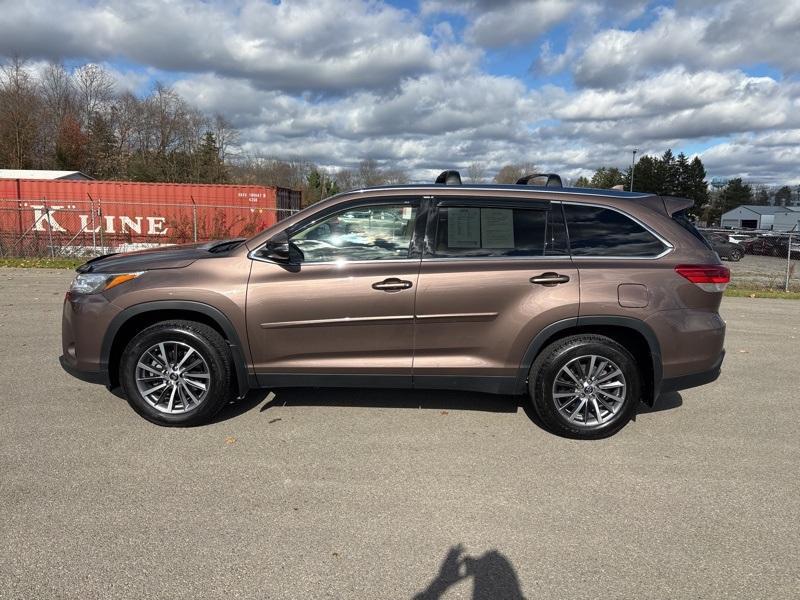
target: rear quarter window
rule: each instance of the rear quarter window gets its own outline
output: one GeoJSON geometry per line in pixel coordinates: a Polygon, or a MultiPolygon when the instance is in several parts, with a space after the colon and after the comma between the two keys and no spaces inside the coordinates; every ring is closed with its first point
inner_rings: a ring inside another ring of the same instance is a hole
{"type": "Polygon", "coordinates": [[[572,256],[625,257],[644,258],[659,256],[667,248],[660,240],[641,225],[629,217],[617,211],[601,207],[564,204],[564,208],[572,256]]]}

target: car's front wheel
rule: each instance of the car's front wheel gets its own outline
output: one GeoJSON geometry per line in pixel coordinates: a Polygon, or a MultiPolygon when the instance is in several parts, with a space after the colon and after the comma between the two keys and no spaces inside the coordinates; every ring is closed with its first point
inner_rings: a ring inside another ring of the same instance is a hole
{"type": "Polygon", "coordinates": [[[567,437],[586,439],[596,439],[612,435],[621,429],[630,420],[640,399],[642,378],[636,360],[626,348],[607,336],[583,334],[566,337],[552,343],[543,350],[531,367],[529,382],[529,390],[534,410],[544,425],[552,432],[567,437]]]}
{"type": "Polygon", "coordinates": [[[743,257],[744,253],[742,249],[736,248],[732,248],[729,254],[729,259],[734,262],[738,262],[743,257]]]}
{"type": "Polygon", "coordinates": [[[120,363],[120,381],[129,403],[141,416],[157,424],[169,426],[188,426],[206,422],[218,412],[230,398],[230,383],[232,370],[230,354],[225,341],[219,333],[207,325],[191,321],[176,320],[157,323],[143,330],[130,341],[124,351],[120,363]]]}

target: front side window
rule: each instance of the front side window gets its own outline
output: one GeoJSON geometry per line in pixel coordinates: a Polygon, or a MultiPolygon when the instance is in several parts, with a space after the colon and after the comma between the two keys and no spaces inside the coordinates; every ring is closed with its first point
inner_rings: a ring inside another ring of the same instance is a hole
{"type": "Polygon", "coordinates": [[[402,259],[408,258],[410,245],[417,209],[407,204],[380,204],[353,208],[337,213],[311,225],[292,235],[291,240],[304,254],[303,263],[327,262],[344,260],[351,261],[402,259]]]}
{"type": "Polygon", "coordinates": [[[564,208],[569,236],[571,252],[573,256],[620,257],[654,257],[660,255],[666,248],[662,242],[642,226],[627,216],[614,210],[594,206],[572,205],[565,203],[564,208]]]}
{"type": "Polygon", "coordinates": [[[438,211],[438,219],[434,249],[434,257],[537,257],[567,254],[564,226],[560,209],[557,205],[551,210],[536,208],[512,208],[487,204],[486,206],[440,207],[438,211]]]}

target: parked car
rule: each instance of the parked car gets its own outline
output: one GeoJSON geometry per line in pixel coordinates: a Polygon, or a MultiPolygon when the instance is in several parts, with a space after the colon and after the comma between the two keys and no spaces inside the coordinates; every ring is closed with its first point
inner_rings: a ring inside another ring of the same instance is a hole
{"type": "Polygon", "coordinates": [[[754,239],[752,235],[744,234],[728,234],[727,241],[732,243],[741,244],[750,240],[754,239]]]}
{"type": "Polygon", "coordinates": [[[705,233],[704,235],[711,245],[713,249],[721,258],[737,262],[745,255],[745,249],[737,243],[730,242],[725,234],[709,233],[705,233]]]}
{"type": "Polygon", "coordinates": [[[785,240],[782,244],[782,239],[776,236],[759,236],[759,237],[742,243],[747,254],[770,256],[786,256],[786,245],[785,240]]]}
{"type": "Polygon", "coordinates": [[[516,185],[464,185],[451,171],[441,184],[380,187],[341,194],[311,206],[249,239],[187,245],[98,257],[81,266],[64,300],[62,367],[78,377],[121,389],[136,412],[159,425],[193,425],[206,422],[228,402],[254,388],[354,386],[472,390],[498,394],[526,394],[543,425],[559,435],[594,439],[615,433],[634,415],[639,400],[652,405],[661,393],[705,384],[718,378],[724,355],[725,323],[717,312],[730,273],[685,215],[691,201],[623,191],[562,188],[556,175],[546,176],[546,186],[527,184],[538,179],[525,177],[516,185]]]}

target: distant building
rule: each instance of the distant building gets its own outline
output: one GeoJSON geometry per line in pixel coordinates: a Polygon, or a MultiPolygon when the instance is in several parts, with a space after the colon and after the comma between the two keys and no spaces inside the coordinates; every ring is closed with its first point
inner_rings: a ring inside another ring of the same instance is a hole
{"type": "Polygon", "coordinates": [[[786,232],[787,231],[800,231],[800,207],[786,207],[783,212],[777,212],[774,216],[773,230],[786,232]]]}
{"type": "Polygon", "coordinates": [[[72,180],[93,180],[94,178],[79,171],[43,170],[28,170],[6,169],[0,169],[0,179],[26,179],[49,180],[57,180],[61,179],[72,180]]]}
{"type": "Polygon", "coordinates": [[[743,205],[722,214],[720,222],[721,227],[726,228],[742,229],[787,230],[792,226],[786,227],[786,223],[792,223],[793,214],[800,217],[800,209],[789,207],[752,205],[743,205]]]}

